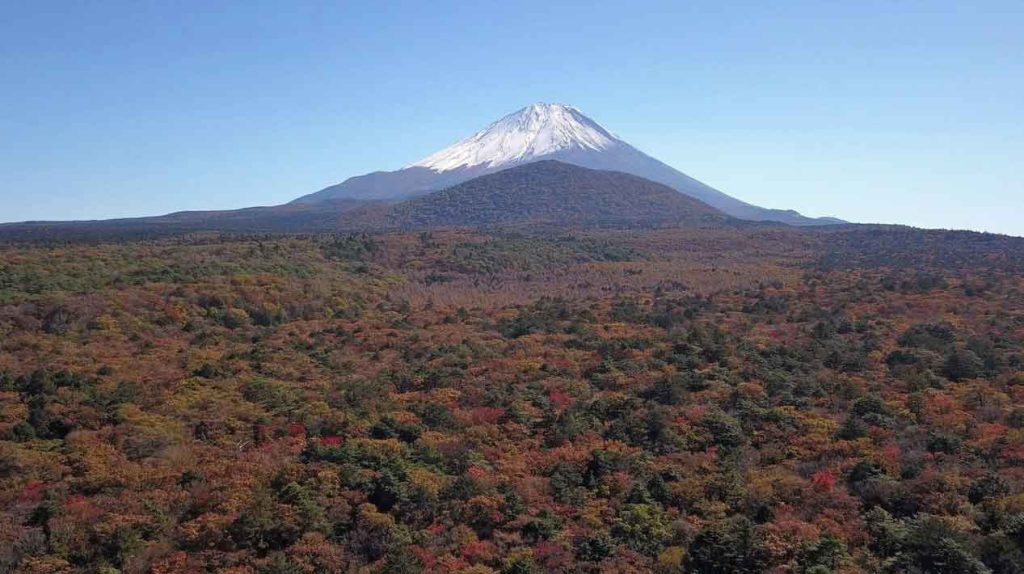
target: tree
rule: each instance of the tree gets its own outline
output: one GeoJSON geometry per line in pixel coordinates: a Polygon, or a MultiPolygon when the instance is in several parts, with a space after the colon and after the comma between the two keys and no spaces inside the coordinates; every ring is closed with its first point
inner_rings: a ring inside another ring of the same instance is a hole
{"type": "Polygon", "coordinates": [[[687,570],[704,574],[753,574],[763,572],[769,567],[766,553],[759,547],[757,537],[752,523],[745,518],[739,517],[734,519],[715,523],[700,531],[688,549],[685,563],[687,570]]]}
{"type": "Polygon", "coordinates": [[[926,515],[922,515],[909,522],[905,530],[889,530],[890,535],[898,538],[887,545],[900,549],[894,555],[889,567],[891,572],[905,572],[913,574],[988,574],[989,570],[970,550],[964,534],[953,529],[942,518],[926,515]]]}
{"type": "Polygon", "coordinates": [[[984,368],[984,363],[973,351],[966,349],[956,349],[947,356],[943,371],[948,378],[955,381],[961,381],[978,377],[982,372],[984,368]]]}
{"type": "Polygon", "coordinates": [[[662,550],[671,537],[671,533],[668,522],[659,504],[630,504],[620,511],[612,526],[611,534],[623,544],[629,548],[647,556],[655,556],[662,550]]]}

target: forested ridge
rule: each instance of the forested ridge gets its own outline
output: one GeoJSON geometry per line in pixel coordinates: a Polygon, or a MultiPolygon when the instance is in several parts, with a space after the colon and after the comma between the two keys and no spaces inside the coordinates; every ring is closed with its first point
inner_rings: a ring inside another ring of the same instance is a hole
{"type": "Polygon", "coordinates": [[[528,231],[451,230],[309,235],[185,235],[152,240],[0,245],[0,572],[312,573],[329,572],[526,573],[535,572],[1024,573],[1024,240],[988,235],[889,228],[797,229],[773,228],[528,231]]]}

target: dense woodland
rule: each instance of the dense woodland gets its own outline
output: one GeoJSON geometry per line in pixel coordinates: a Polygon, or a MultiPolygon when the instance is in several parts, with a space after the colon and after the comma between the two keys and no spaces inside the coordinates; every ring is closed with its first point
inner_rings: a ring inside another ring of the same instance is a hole
{"type": "Polygon", "coordinates": [[[800,231],[782,228],[537,231],[448,231],[300,236],[191,235],[139,241],[0,245],[0,573],[247,573],[406,572],[483,574],[655,572],[748,573],[1024,573],[1024,239],[879,227],[800,231]]]}

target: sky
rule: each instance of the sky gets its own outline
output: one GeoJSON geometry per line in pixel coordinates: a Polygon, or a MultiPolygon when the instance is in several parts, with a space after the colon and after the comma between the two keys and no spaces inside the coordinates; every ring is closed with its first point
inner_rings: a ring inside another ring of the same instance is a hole
{"type": "Polygon", "coordinates": [[[0,0],[0,221],[107,218],[278,204],[369,171],[397,169],[476,131],[502,116],[537,101],[571,104],[637,148],[732,196],[757,205],[855,221],[980,230],[1024,236],[1024,1],[938,0],[735,2],[283,2],[133,1],[77,2],[0,0]]]}

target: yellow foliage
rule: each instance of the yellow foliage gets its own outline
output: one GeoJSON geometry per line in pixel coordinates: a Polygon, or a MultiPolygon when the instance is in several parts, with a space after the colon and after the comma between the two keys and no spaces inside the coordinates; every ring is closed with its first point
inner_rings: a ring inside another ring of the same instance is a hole
{"type": "Polygon", "coordinates": [[[462,395],[460,390],[450,387],[446,387],[444,388],[432,389],[429,393],[430,400],[445,404],[453,404],[457,402],[462,395]]]}
{"type": "Polygon", "coordinates": [[[91,323],[91,327],[97,330],[104,331],[115,331],[118,327],[118,322],[114,317],[108,314],[97,316],[91,323]]]}
{"type": "Polygon", "coordinates": [[[371,526],[380,527],[385,527],[389,528],[395,526],[395,519],[389,514],[379,512],[373,504],[365,503],[359,506],[358,511],[357,521],[371,526]]]}
{"type": "Polygon", "coordinates": [[[685,556],[685,549],[680,546],[670,546],[660,553],[657,558],[656,569],[659,574],[673,574],[682,572],[682,563],[685,556]]]}
{"type": "Polygon", "coordinates": [[[22,563],[17,570],[14,570],[14,574],[70,574],[73,570],[70,563],[60,558],[49,556],[31,556],[22,561],[22,563]]]}
{"type": "Polygon", "coordinates": [[[421,468],[415,468],[409,471],[409,479],[411,483],[426,493],[430,496],[437,496],[442,488],[447,484],[448,480],[443,476],[421,468]]]}

